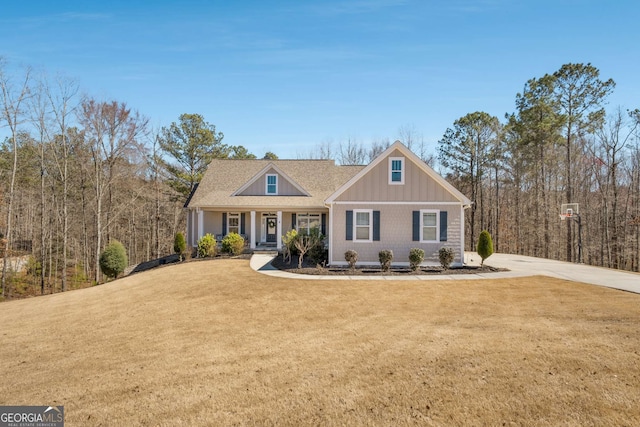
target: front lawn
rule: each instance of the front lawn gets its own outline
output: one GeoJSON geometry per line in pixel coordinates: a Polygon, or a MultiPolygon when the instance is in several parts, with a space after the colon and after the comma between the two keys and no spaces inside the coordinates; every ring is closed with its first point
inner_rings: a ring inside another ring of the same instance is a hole
{"type": "Polygon", "coordinates": [[[0,308],[0,405],[65,405],[67,425],[424,425],[640,425],[640,295],[544,277],[463,281],[314,281],[278,279],[251,271],[246,260],[224,259],[171,265],[134,275],[105,285],[59,294],[3,303],[0,308]]]}

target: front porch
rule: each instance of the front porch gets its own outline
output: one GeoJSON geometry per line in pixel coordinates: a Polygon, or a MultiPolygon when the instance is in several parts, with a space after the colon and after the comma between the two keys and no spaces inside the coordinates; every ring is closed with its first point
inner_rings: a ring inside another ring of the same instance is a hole
{"type": "Polygon", "coordinates": [[[298,230],[318,227],[325,236],[327,235],[327,211],[320,210],[299,212],[290,210],[268,210],[228,211],[201,209],[195,209],[189,212],[188,231],[189,244],[195,247],[202,236],[209,233],[215,236],[218,243],[229,233],[236,233],[242,235],[249,249],[253,251],[280,251],[282,247],[282,237],[290,230],[294,229],[298,230]]]}

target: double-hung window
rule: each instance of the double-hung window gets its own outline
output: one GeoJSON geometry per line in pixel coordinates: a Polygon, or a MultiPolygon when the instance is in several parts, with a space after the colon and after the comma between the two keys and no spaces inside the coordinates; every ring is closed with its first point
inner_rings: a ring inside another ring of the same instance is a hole
{"type": "Polygon", "coordinates": [[[403,185],[405,180],[405,163],[403,157],[389,157],[389,185],[403,185]]]}
{"type": "Polygon", "coordinates": [[[240,234],[240,213],[229,213],[228,215],[227,226],[227,231],[226,229],[227,234],[231,233],[235,233],[240,234]]]}
{"type": "Polygon", "coordinates": [[[372,210],[354,210],[355,221],[354,222],[354,236],[356,241],[372,241],[372,210]]]}
{"type": "Polygon", "coordinates": [[[270,174],[266,175],[266,194],[269,195],[277,195],[277,180],[278,176],[274,174],[270,174]]]}
{"type": "Polygon", "coordinates": [[[422,236],[422,241],[427,241],[431,242],[439,240],[439,211],[421,210],[422,236]]]}

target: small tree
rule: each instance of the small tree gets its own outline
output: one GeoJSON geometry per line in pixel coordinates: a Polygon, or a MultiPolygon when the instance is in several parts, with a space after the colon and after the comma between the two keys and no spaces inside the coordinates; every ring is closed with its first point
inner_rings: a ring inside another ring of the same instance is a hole
{"type": "Polygon", "coordinates": [[[128,263],[126,251],[123,245],[118,241],[114,240],[106,247],[100,256],[99,260],[100,268],[103,274],[109,278],[115,278],[124,271],[128,263]]]}
{"type": "Polygon", "coordinates": [[[236,233],[232,232],[224,237],[221,243],[222,251],[229,254],[233,255],[237,255],[241,254],[244,248],[245,243],[243,237],[236,233]]]}
{"type": "Polygon", "coordinates": [[[183,260],[183,256],[186,251],[186,241],[184,236],[181,232],[177,232],[175,236],[174,241],[174,252],[179,255],[179,260],[181,261],[183,260]]]}
{"type": "Polygon", "coordinates": [[[414,248],[410,249],[409,259],[410,267],[412,271],[416,271],[420,266],[424,260],[424,257],[425,253],[423,249],[419,248],[414,248]]]}
{"type": "Polygon", "coordinates": [[[354,250],[347,250],[344,255],[345,259],[348,262],[350,269],[354,270],[358,259],[358,255],[356,251],[354,250]]]}
{"type": "Polygon", "coordinates": [[[493,254],[493,244],[491,236],[488,231],[485,230],[480,233],[478,242],[477,247],[477,254],[481,257],[482,261],[480,262],[482,267],[485,259],[489,257],[493,254]]]}
{"type": "Polygon", "coordinates": [[[443,247],[438,251],[439,259],[442,268],[445,270],[449,269],[454,260],[455,254],[453,249],[448,247],[443,247]]]}
{"type": "Polygon", "coordinates": [[[304,255],[310,250],[317,245],[322,244],[324,237],[318,228],[314,227],[308,233],[305,229],[298,233],[293,245],[295,246],[299,253],[298,264],[298,268],[302,268],[304,255]]]}
{"type": "Polygon", "coordinates": [[[389,271],[393,258],[393,251],[391,250],[383,250],[379,252],[379,263],[380,261],[382,271],[386,272],[389,271]]]}
{"type": "Polygon", "coordinates": [[[216,255],[216,245],[217,243],[215,237],[209,233],[207,233],[198,240],[197,249],[197,254],[199,258],[212,257],[216,255]]]}

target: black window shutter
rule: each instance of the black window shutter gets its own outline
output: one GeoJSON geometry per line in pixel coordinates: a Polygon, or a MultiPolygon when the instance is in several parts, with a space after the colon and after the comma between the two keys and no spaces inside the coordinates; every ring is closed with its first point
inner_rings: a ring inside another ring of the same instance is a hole
{"type": "Polygon", "coordinates": [[[296,213],[292,213],[291,216],[291,224],[292,222],[291,228],[292,230],[296,230],[296,213]]]}
{"type": "Polygon", "coordinates": [[[326,236],[326,223],[327,215],[324,213],[322,213],[321,216],[321,232],[323,236],[326,236]]]}
{"type": "Polygon", "coordinates": [[[373,241],[380,241],[380,211],[373,211],[373,241]]]}
{"type": "Polygon", "coordinates": [[[412,220],[412,226],[413,226],[412,230],[413,241],[420,241],[420,211],[413,211],[412,220]]]}
{"type": "Polygon", "coordinates": [[[447,226],[448,212],[446,211],[440,211],[440,241],[447,241],[447,226]]]}
{"type": "Polygon", "coordinates": [[[222,234],[225,235],[227,234],[227,213],[223,213],[222,216],[222,234]]]}
{"type": "Polygon", "coordinates": [[[240,234],[246,234],[246,215],[245,213],[241,213],[240,220],[240,234]]]}
{"type": "Polygon", "coordinates": [[[346,213],[346,240],[350,241],[353,240],[353,211],[351,210],[347,210],[346,213]]]}

